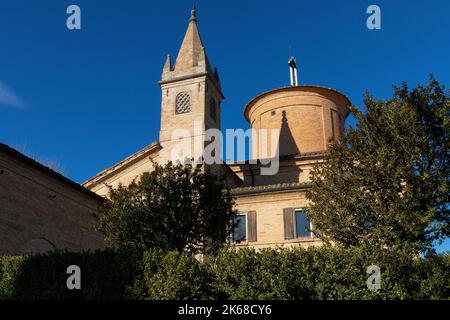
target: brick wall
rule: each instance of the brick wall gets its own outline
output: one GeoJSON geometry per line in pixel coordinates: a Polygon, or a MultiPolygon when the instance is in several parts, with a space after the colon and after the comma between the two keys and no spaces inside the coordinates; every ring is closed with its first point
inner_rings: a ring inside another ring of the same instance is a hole
{"type": "Polygon", "coordinates": [[[283,247],[300,246],[304,247],[321,245],[321,241],[316,238],[298,238],[289,240],[285,240],[283,213],[283,208],[293,208],[300,209],[306,206],[308,202],[305,195],[305,190],[290,190],[285,191],[261,193],[257,193],[246,195],[239,195],[236,199],[236,207],[239,213],[245,213],[251,211],[256,211],[257,238],[255,242],[244,242],[237,245],[238,247],[245,246],[249,246],[257,248],[274,247],[283,247]]]}
{"type": "Polygon", "coordinates": [[[0,254],[20,254],[30,252],[46,251],[56,248],[77,251],[84,249],[95,249],[104,247],[103,237],[94,228],[96,221],[97,208],[99,204],[99,199],[64,182],[50,174],[1,150],[0,151],[0,254]]]}
{"type": "Polygon", "coordinates": [[[254,130],[252,138],[253,142],[253,158],[266,158],[274,153],[272,145],[278,146],[280,155],[316,152],[326,150],[330,141],[341,138],[344,128],[344,121],[349,112],[348,108],[350,103],[346,97],[334,90],[316,86],[301,86],[297,87],[288,87],[274,90],[260,95],[253,99],[245,108],[245,115],[254,130]],[[260,150],[258,143],[260,129],[281,129],[279,141],[273,142],[266,138],[262,139],[265,146],[267,141],[268,151],[260,150]]]}

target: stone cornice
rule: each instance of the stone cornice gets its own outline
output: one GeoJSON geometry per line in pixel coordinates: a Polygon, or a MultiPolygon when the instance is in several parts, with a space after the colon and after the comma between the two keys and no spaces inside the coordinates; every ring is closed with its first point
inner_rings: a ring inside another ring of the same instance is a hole
{"type": "Polygon", "coordinates": [[[209,72],[198,72],[200,73],[195,73],[182,76],[175,77],[158,81],[158,85],[163,85],[175,82],[193,79],[195,78],[202,77],[206,76],[212,83],[221,96],[222,100],[226,98],[225,97],[222,92],[221,89],[216,82],[209,72]]]}
{"type": "Polygon", "coordinates": [[[276,184],[266,185],[254,186],[234,188],[231,190],[231,194],[235,196],[251,194],[263,193],[270,192],[284,191],[297,190],[308,189],[312,187],[311,183],[284,183],[280,184],[276,184]]]}

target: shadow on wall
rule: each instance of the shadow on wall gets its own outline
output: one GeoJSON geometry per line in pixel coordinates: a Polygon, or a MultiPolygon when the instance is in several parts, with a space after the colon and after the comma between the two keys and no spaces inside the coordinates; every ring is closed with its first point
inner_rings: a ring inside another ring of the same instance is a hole
{"type": "Polygon", "coordinates": [[[248,162],[244,163],[240,168],[243,173],[243,180],[242,187],[268,185],[286,183],[296,183],[300,182],[300,175],[302,171],[298,166],[294,157],[300,153],[299,149],[289,126],[286,111],[282,111],[280,134],[277,146],[279,153],[279,169],[277,173],[272,175],[262,175],[260,170],[261,164],[252,164],[248,162]]]}
{"type": "Polygon", "coordinates": [[[300,151],[292,134],[291,130],[289,126],[288,120],[286,115],[286,111],[282,111],[282,115],[280,133],[278,145],[279,150],[279,154],[280,156],[291,155],[295,155],[300,153],[300,151]]]}
{"type": "Polygon", "coordinates": [[[292,134],[287,118],[286,111],[282,111],[282,115],[280,133],[278,144],[279,158],[279,169],[277,173],[273,175],[262,175],[258,171],[253,185],[265,185],[285,183],[295,183],[300,182],[300,174],[302,170],[298,167],[294,156],[300,154],[300,151],[292,134]]]}

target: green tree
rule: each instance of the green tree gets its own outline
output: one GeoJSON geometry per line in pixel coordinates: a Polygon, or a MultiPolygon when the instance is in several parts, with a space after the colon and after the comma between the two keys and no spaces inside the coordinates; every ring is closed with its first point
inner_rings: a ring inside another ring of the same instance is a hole
{"type": "Polygon", "coordinates": [[[332,143],[325,161],[316,165],[311,174],[313,186],[306,196],[312,201],[309,210],[309,217],[320,231],[318,235],[327,242],[331,241],[344,247],[356,246],[365,243],[386,247],[409,245],[418,250],[431,248],[433,241],[450,236],[449,197],[449,117],[450,99],[444,88],[431,76],[429,83],[425,86],[420,85],[410,91],[404,82],[400,87],[394,86],[393,98],[386,100],[377,100],[366,94],[365,99],[366,113],[364,114],[353,106],[351,110],[356,119],[356,126],[347,130],[343,139],[339,142],[332,143]]]}
{"type": "Polygon", "coordinates": [[[229,189],[225,188],[222,180],[211,174],[191,165],[174,164],[170,162],[163,166],[154,163],[154,171],[142,175],[138,181],[134,181],[127,187],[121,185],[115,189],[110,188],[109,197],[101,208],[98,228],[106,237],[109,242],[117,246],[126,246],[144,249],[155,247],[167,250],[173,250],[209,253],[214,252],[225,242],[231,230],[233,218],[236,214],[233,208],[234,202],[229,189]]]}

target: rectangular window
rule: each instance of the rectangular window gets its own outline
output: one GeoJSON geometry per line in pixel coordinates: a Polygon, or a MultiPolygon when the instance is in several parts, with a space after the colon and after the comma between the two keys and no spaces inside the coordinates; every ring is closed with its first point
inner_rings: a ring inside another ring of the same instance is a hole
{"type": "Polygon", "coordinates": [[[302,237],[311,237],[311,233],[310,228],[311,230],[311,225],[304,210],[300,209],[296,209],[295,212],[295,233],[297,238],[302,237]]]}
{"type": "Polygon", "coordinates": [[[234,219],[234,224],[235,226],[233,230],[232,238],[233,242],[237,243],[245,241],[247,241],[247,215],[245,214],[237,214],[235,218],[234,219]]]}

